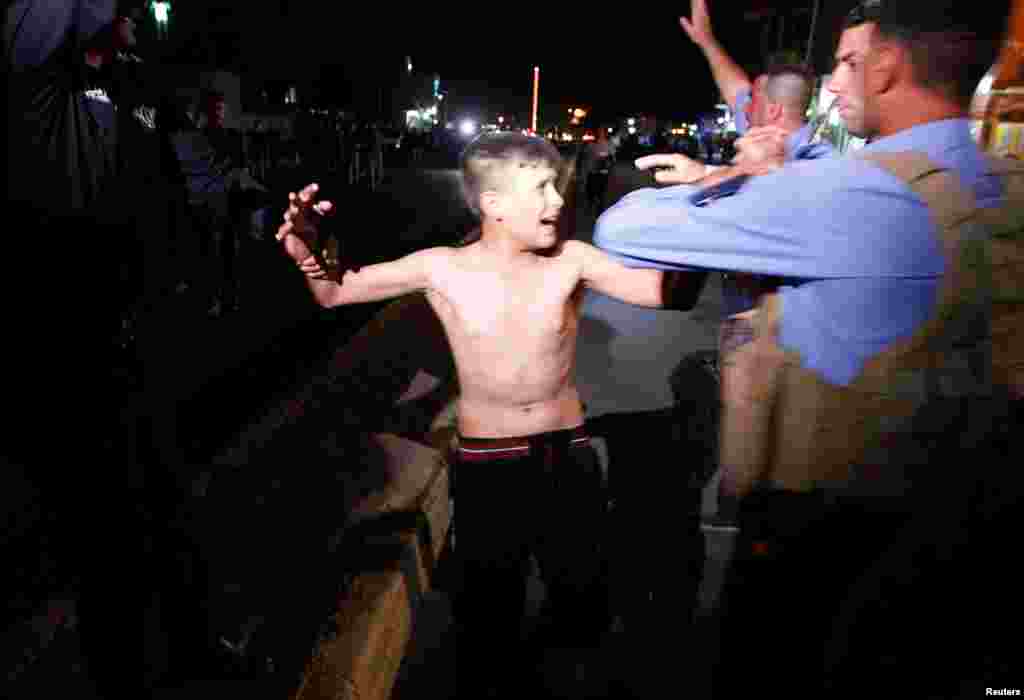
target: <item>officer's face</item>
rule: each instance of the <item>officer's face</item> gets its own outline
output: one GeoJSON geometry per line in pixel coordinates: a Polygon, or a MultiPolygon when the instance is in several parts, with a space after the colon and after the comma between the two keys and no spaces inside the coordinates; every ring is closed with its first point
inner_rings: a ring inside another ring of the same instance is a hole
{"type": "Polygon", "coordinates": [[[872,41],[875,31],[875,24],[863,24],[843,31],[836,53],[836,66],[827,87],[832,92],[836,94],[837,108],[848,130],[855,136],[869,138],[877,132],[877,120],[869,98],[867,84],[867,67],[871,60],[872,41]]]}

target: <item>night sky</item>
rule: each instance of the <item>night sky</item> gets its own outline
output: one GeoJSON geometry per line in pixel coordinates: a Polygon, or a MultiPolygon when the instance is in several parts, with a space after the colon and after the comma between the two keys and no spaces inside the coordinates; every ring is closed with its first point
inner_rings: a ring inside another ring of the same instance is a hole
{"type": "MultiPolygon", "coordinates": [[[[706,62],[678,25],[678,15],[689,11],[689,2],[680,2],[678,11],[635,11],[621,4],[611,11],[535,8],[520,10],[484,5],[471,8],[466,5],[353,9],[348,3],[250,3],[225,0],[202,3],[176,3],[178,39],[193,43],[212,40],[230,47],[227,53],[243,58],[244,70],[287,78],[300,77],[313,81],[324,95],[352,96],[351,85],[368,82],[397,83],[407,54],[412,57],[416,72],[439,73],[454,110],[489,120],[502,113],[527,118],[530,106],[533,65],[540,65],[542,112],[566,105],[588,105],[597,121],[642,112],[669,119],[689,119],[712,108],[718,99],[706,62]]],[[[740,64],[753,69],[761,61],[760,41],[765,19],[743,17],[750,9],[787,5],[809,7],[812,0],[711,0],[712,17],[717,35],[740,64]]],[[[819,45],[830,52],[829,16],[851,4],[845,0],[824,0],[819,45]]],[[[793,27],[799,45],[806,43],[806,31],[793,27]]]]}

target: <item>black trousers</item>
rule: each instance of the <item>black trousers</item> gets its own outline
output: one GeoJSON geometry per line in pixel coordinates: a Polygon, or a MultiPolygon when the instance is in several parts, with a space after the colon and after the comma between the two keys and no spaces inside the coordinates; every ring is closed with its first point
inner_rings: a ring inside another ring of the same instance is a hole
{"type": "MultiPolygon", "coordinates": [[[[571,431],[558,431],[521,439],[517,457],[498,452],[496,457],[469,460],[460,452],[456,462],[457,491],[455,556],[462,574],[453,606],[459,631],[460,678],[476,672],[489,673],[494,659],[512,659],[519,649],[530,554],[536,557],[546,588],[552,619],[551,646],[582,647],[597,645],[609,622],[605,564],[601,543],[605,509],[600,469],[596,453],[587,440],[573,439],[571,431]]],[[[462,447],[478,443],[462,439],[462,447]]]]}

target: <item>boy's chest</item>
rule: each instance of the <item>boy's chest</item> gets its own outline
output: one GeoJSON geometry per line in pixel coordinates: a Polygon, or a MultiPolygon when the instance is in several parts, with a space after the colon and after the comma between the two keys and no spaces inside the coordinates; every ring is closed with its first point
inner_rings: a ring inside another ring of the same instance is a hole
{"type": "Polygon", "coordinates": [[[439,313],[451,332],[464,337],[499,336],[509,342],[563,334],[576,327],[580,296],[577,292],[578,282],[573,276],[556,269],[517,274],[498,275],[485,273],[470,273],[458,276],[441,294],[439,313]]]}

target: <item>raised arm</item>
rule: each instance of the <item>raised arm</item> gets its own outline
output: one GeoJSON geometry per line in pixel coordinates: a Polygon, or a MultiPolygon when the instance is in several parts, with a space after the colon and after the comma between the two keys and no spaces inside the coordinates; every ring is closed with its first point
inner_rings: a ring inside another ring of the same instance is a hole
{"type": "Polygon", "coordinates": [[[751,89],[751,81],[749,76],[729,55],[719,43],[713,33],[706,0],[691,0],[691,18],[679,17],[680,25],[689,37],[703,52],[711,68],[715,82],[724,100],[735,109],[738,95],[743,91],[751,89]]]}
{"type": "Polygon", "coordinates": [[[445,264],[451,252],[445,248],[435,248],[419,251],[394,261],[367,266],[357,270],[345,269],[345,265],[327,266],[313,251],[313,242],[317,239],[318,219],[333,210],[331,202],[315,202],[317,187],[314,183],[297,194],[290,194],[290,207],[285,214],[285,220],[275,236],[283,243],[286,252],[306,275],[307,284],[318,304],[325,307],[368,302],[396,297],[428,288],[438,266],[445,264]]]}

